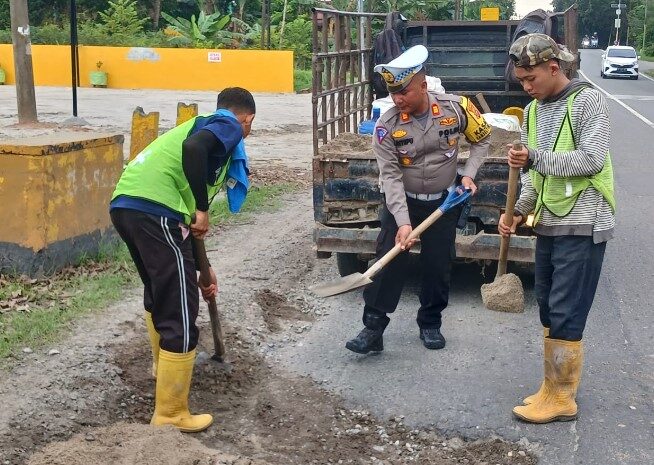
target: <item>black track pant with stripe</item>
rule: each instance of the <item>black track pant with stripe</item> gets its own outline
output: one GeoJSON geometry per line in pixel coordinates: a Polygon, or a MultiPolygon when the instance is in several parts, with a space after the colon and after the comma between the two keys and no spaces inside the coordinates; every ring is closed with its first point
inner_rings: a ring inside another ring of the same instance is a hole
{"type": "Polygon", "coordinates": [[[160,336],[160,348],[175,353],[187,353],[196,347],[199,333],[195,323],[199,307],[199,294],[196,269],[192,248],[192,237],[189,232],[184,239],[181,226],[174,220],[129,209],[112,209],[111,218],[117,231],[126,244],[144,285],[144,308],[152,313],[154,325],[160,336]]]}

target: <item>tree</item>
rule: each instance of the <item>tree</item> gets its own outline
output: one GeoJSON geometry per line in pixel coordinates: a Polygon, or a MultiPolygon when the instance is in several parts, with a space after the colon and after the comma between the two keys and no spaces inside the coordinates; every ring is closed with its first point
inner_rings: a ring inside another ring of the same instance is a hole
{"type": "Polygon", "coordinates": [[[630,4],[630,9],[627,13],[628,22],[630,26],[629,31],[629,43],[640,50],[642,54],[649,56],[654,56],[654,1],[650,0],[632,0],[630,4]]]}
{"type": "Polygon", "coordinates": [[[132,36],[143,32],[143,25],[147,22],[147,18],[140,18],[135,5],[135,0],[117,0],[113,1],[109,1],[109,8],[98,14],[104,23],[104,30],[111,35],[125,35],[132,36]]]}
{"type": "Polygon", "coordinates": [[[179,17],[175,18],[162,11],[162,17],[170,24],[170,28],[178,34],[170,39],[171,43],[186,46],[191,46],[199,48],[212,48],[218,46],[232,46],[234,41],[238,41],[243,34],[229,31],[227,29],[231,21],[231,17],[226,15],[222,15],[218,12],[208,15],[201,10],[197,18],[193,14],[190,20],[179,17]]]}
{"type": "MultiPolygon", "coordinates": [[[[580,36],[593,34],[594,32],[598,32],[599,45],[602,49],[609,43],[609,39],[614,35],[614,29],[615,9],[610,6],[611,2],[604,0],[553,0],[553,6],[556,11],[563,11],[570,7],[572,4],[577,3],[578,7],[578,32],[580,36]]],[[[622,30],[626,30],[626,23],[623,19],[622,30]]]]}

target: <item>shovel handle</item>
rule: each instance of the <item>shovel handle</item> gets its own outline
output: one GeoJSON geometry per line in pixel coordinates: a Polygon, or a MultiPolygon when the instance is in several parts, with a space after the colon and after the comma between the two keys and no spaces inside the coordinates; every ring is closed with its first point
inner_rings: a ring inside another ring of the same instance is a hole
{"type": "MultiPolygon", "coordinates": [[[[449,193],[441,205],[410,233],[407,240],[415,240],[428,228],[446,212],[451,208],[463,202],[470,197],[471,193],[470,189],[465,189],[460,185],[449,193]]],[[[393,248],[382,257],[362,275],[370,279],[373,277],[402,251],[400,244],[396,244],[393,248]]]]}
{"type": "MultiPolygon", "coordinates": [[[[215,297],[211,297],[207,302],[208,306],[214,346],[214,354],[212,358],[221,362],[225,353],[224,338],[219,316],[215,297]]],[[[196,256],[200,270],[200,280],[203,286],[210,285],[210,280],[209,270],[210,265],[208,260],[204,240],[193,237],[196,256]]]]}
{"type": "MultiPolygon", "coordinates": [[[[402,252],[401,245],[398,243],[363,274],[366,277],[371,279],[373,277],[383,268],[398,255],[402,252]]],[[[407,240],[412,240],[416,239],[429,227],[443,215],[443,211],[437,209],[409,234],[407,240]]]]}
{"type": "MultiPolygon", "coordinates": [[[[507,195],[504,218],[504,224],[509,227],[512,226],[517,193],[517,189],[520,169],[511,167],[509,169],[509,176],[507,190],[507,195]]],[[[499,258],[496,278],[505,274],[507,269],[507,260],[510,241],[510,236],[508,237],[501,237],[499,258]]],[[[520,151],[523,147],[523,144],[519,141],[515,141],[513,144],[513,148],[520,151]]]]}

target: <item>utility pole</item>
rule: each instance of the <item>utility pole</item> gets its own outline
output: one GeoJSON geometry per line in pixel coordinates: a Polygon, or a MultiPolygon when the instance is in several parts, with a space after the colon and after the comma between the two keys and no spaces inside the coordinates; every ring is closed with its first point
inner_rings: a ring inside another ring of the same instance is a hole
{"type": "Polygon", "coordinates": [[[18,114],[19,124],[38,122],[36,107],[32,60],[29,21],[27,0],[10,0],[10,11],[14,64],[16,80],[16,87],[18,114]]]}
{"type": "Polygon", "coordinates": [[[622,5],[621,0],[617,3],[612,3],[611,6],[612,8],[616,8],[616,14],[617,16],[615,20],[616,36],[616,41],[615,45],[619,45],[619,30],[621,25],[621,21],[620,17],[622,10],[627,8],[627,4],[623,4],[622,5]]]}

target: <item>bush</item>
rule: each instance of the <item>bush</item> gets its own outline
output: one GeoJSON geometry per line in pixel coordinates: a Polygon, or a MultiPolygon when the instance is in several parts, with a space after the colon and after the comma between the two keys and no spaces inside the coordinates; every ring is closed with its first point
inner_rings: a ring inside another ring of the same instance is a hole
{"type": "Polygon", "coordinates": [[[12,43],[12,39],[10,30],[0,30],[0,43],[3,44],[10,44],[12,43]]]}
{"type": "Polygon", "coordinates": [[[296,68],[294,71],[294,90],[297,92],[307,90],[311,91],[312,81],[312,70],[305,70],[296,68]]]}
{"type": "MultiPolygon", "coordinates": [[[[78,31],[78,44],[83,45],[114,46],[143,47],[171,47],[171,45],[162,31],[152,32],[143,32],[135,35],[121,34],[109,34],[103,27],[91,22],[85,22],[79,24],[78,31]]],[[[45,25],[32,28],[32,44],[37,45],[70,45],[70,30],[69,25],[65,25],[63,28],[55,25],[45,25]]],[[[0,30],[0,43],[11,43],[11,33],[7,30],[0,30]]]]}

